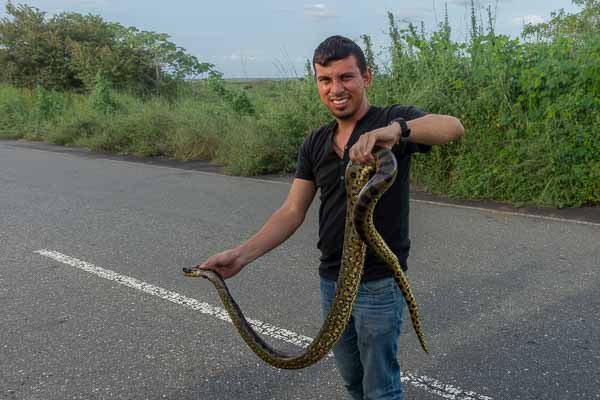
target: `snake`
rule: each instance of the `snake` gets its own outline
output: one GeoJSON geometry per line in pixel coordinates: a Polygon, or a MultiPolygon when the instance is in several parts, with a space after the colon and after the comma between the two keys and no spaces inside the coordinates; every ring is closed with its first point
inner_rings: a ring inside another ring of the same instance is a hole
{"type": "Polygon", "coordinates": [[[184,275],[188,277],[200,277],[209,280],[215,288],[224,307],[238,332],[248,346],[260,359],[274,367],[284,369],[300,369],[314,364],[326,356],[332,349],[340,338],[351,316],[352,307],[357,295],[362,276],[367,244],[391,269],[396,283],[400,289],[407,304],[413,328],[424,351],[428,352],[420,322],[417,303],[398,259],[377,231],[373,221],[373,214],[376,204],[384,193],[393,183],[397,174],[397,160],[390,149],[380,148],[373,152],[375,162],[366,165],[349,162],[345,172],[347,207],[341,264],[334,297],[331,307],[317,335],[305,349],[297,353],[285,353],[270,346],[252,327],[231,294],[223,278],[215,271],[196,268],[183,268],[184,275]]]}

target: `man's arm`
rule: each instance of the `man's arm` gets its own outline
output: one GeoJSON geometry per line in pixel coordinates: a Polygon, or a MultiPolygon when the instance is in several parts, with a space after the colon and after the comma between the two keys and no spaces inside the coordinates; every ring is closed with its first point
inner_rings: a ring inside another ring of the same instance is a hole
{"type": "MultiPolygon", "coordinates": [[[[410,142],[429,145],[444,144],[457,139],[464,134],[464,128],[460,120],[452,116],[436,114],[429,114],[419,118],[407,121],[407,125],[412,130],[408,140],[410,142]]],[[[391,125],[392,128],[396,128],[396,134],[399,141],[401,133],[400,125],[396,123],[391,125]]]]}
{"type": "MultiPolygon", "coordinates": [[[[410,142],[429,145],[441,144],[445,144],[452,140],[456,140],[464,134],[464,129],[460,121],[456,118],[448,115],[429,114],[422,117],[408,121],[407,124],[411,131],[408,141],[410,142]]],[[[362,135],[357,142],[350,150],[349,157],[354,162],[366,164],[373,162],[373,157],[371,153],[375,145],[390,148],[399,141],[401,134],[401,126],[396,122],[391,125],[370,131],[362,135]]]]}
{"type": "Polygon", "coordinates": [[[316,193],[316,188],[313,181],[298,179],[294,179],[287,197],[282,206],[272,214],[260,230],[240,246],[221,252],[210,257],[203,263],[194,268],[207,269],[217,272],[225,279],[232,277],[248,264],[279,245],[289,238],[303,222],[307,211],[316,193]]]}

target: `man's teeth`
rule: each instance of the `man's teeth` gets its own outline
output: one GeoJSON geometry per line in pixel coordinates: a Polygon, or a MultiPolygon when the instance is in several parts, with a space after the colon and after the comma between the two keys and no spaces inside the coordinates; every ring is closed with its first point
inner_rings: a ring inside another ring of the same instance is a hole
{"type": "Polygon", "coordinates": [[[341,105],[346,103],[347,101],[348,103],[348,99],[342,99],[340,100],[333,100],[333,103],[337,105],[341,105]]]}

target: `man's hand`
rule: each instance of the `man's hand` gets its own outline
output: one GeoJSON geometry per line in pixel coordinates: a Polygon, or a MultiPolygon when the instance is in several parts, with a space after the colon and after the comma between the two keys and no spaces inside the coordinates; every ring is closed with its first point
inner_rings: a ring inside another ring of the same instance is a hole
{"type": "Polygon", "coordinates": [[[205,262],[194,267],[191,269],[202,269],[211,270],[218,273],[223,279],[227,279],[235,275],[244,267],[248,264],[242,252],[238,248],[234,248],[216,254],[208,258],[205,262]]]}
{"type": "Polygon", "coordinates": [[[377,146],[384,148],[390,148],[398,141],[401,129],[398,123],[397,123],[370,131],[361,135],[357,142],[352,146],[349,152],[349,157],[352,162],[363,164],[369,164],[375,161],[372,154],[373,148],[377,146]]]}
{"type": "Polygon", "coordinates": [[[293,182],[285,202],[278,210],[274,212],[262,228],[243,244],[233,248],[216,254],[208,258],[205,262],[190,269],[184,269],[184,273],[192,273],[197,269],[211,270],[217,273],[224,279],[235,276],[242,268],[282,243],[293,234],[302,223],[316,192],[315,182],[296,178],[293,182]]]}

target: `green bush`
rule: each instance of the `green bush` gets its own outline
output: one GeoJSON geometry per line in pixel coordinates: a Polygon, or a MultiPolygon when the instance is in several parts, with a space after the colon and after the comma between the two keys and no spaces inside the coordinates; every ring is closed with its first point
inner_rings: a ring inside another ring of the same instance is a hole
{"type": "Polygon", "coordinates": [[[94,110],[100,113],[108,115],[113,113],[118,110],[119,106],[113,93],[111,81],[99,71],[96,76],[96,82],[94,90],[91,95],[90,98],[91,105],[94,110]]]}
{"type": "Polygon", "coordinates": [[[227,164],[231,173],[247,175],[254,175],[272,173],[285,173],[292,172],[295,168],[298,148],[306,136],[311,130],[327,121],[329,117],[325,109],[319,102],[314,80],[307,79],[281,82],[276,92],[281,92],[283,95],[263,100],[257,107],[258,118],[238,117],[233,129],[224,136],[223,143],[217,155],[218,160],[227,164]]]}
{"type": "Polygon", "coordinates": [[[394,102],[417,105],[431,112],[455,115],[463,121],[467,135],[458,143],[435,147],[429,155],[417,157],[412,173],[414,179],[427,186],[430,191],[466,198],[493,199],[514,203],[559,207],[600,204],[598,174],[600,159],[600,106],[600,37],[599,33],[600,1],[579,2],[585,9],[572,16],[559,11],[549,23],[530,27],[524,32],[528,40],[524,42],[495,34],[492,28],[473,26],[470,43],[457,44],[450,40],[448,27],[442,25],[439,30],[428,37],[411,27],[401,31],[390,18],[393,60],[389,74],[380,76],[372,97],[385,103],[394,102]]]}
{"type": "MultiPolygon", "coordinates": [[[[470,39],[465,43],[451,41],[451,30],[446,21],[431,35],[410,25],[402,29],[389,13],[390,64],[377,69],[369,94],[370,102],[379,106],[394,103],[412,104],[433,113],[454,115],[462,120],[467,134],[458,142],[436,147],[428,154],[415,156],[411,177],[432,192],[465,198],[492,199],[514,203],[558,207],[600,204],[600,10],[600,0],[576,0],[583,9],[577,14],[555,13],[548,23],[529,26],[524,30],[525,40],[513,39],[494,33],[491,12],[487,27],[479,26],[473,14],[470,39]]],[[[208,79],[171,85],[168,96],[138,97],[113,89],[108,79],[98,73],[92,95],[54,92],[40,87],[34,92],[0,85],[0,137],[44,139],[57,144],[87,146],[95,150],[183,159],[205,159],[225,164],[229,173],[249,175],[291,172],[295,169],[297,150],[308,133],[332,118],[320,102],[309,62],[304,78],[284,81],[224,81],[215,70],[208,79]]],[[[369,37],[364,35],[367,56],[373,64],[374,54],[369,37]]]]}
{"type": "Polygon", "coordinates": [[[56,122],[53,129],[48,133],[47,138],[48,142],[60,145],[85,145],[86,140],[100,134],[104,131],[108,121],[105,115],[94,110],[85,97],[78,97],[72,102],[70,108],[66,111],[61,120],[56,122]]]}
{"type": "Polygon", "coordinates": [[[24,127],[30,118],[31,98],[23,91],[10,86],[0,85],[0,138],[11,139],[15,139],[22,138],[24,134],[24,127]]]}
{"type": "Polygon", "coordinates": [[[224,106],[214,102],[208,102],[187,98],[180,101],[172,106],[175,119],[175,126],[173,132],[168,139],[168,155],[175,158],[184,160],[195,159],[211,160],[215,158],[222,144],[221,138],[229,132],[235,120],[235,115],[224,106]]]}

